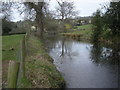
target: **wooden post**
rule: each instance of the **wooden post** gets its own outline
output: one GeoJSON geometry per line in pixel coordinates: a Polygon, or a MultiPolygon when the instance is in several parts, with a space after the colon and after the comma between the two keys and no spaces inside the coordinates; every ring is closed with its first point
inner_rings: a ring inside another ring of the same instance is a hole
{"type": "Polygon", "coordinates": [[[18,76],[19,67],[19,63],[15,61],[9,61],[8,75],[7,81],[8,79],[8,84],[7,88],[16,88],[18,76]]]}
{"type": "Polygon", "coordinates": [[[25,38],[25,40],[28,40],[30,36],[30,31],[29,29],[26,33],[25,38]]]}
{"type": "Polygon", "coordinates": [[[26,54],[25,45],[25,36],[21,42],[21,73],[22,77],[25,77],[25,58],[26,54]]]}

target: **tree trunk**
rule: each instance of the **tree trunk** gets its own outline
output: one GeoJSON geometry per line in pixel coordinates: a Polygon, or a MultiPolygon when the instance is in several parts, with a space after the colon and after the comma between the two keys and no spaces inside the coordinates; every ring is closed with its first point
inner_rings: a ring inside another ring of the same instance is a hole
{"type": "Polygon", "coordinates": [[[43,7],[43,2],[38,2],[38,6],[39,6],[36,10],[36,22],[38,29],[38,37],[39,35],[42,39],[43,36],[44,28],[44,21],[43,23],[44,19],[42,18],[44,18],[42,9],[43,7]]]}

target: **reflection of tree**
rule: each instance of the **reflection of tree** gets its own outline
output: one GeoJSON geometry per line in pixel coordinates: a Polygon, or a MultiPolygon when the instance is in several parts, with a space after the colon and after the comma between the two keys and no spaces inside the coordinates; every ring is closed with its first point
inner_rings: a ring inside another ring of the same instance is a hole
{"type": "Polygon", "coordinates": [[[62,47],[62,51],[60,57],[63,56],[64,56],[65,50],[65,38],[63,38],[61,43],[62,47]]]}
{"type": "Polygon", "coordinates": [[[118,40],[114,40],[113,43],[112,48],[112,52],[110,56],[110,59],[112,63],[118,63],[119,65],[120,57],[120,42],[118,40]]]}
{"type": "Polygon", "coordinates": [[[61,52],[58,51],[59,55],[60,58],[64,58],[65,55],[65,57],[68,56],[71,60],[72,58],[72,51],[71,53],[72,43],[74,43],[70,41],[65,39],[65,38],[54,36],[52,37],[53,36],[47,37],[46,37],[44,41],[45,44],[48,52],[52,51],[50,50],[54,48],[58,48],[60,50],[61,48],[61,52]]]}
{"type": "Polygon", "coordinates": [[[72,57],[71,53],[72,43],[70,41],[70,44],[68,40],[67,42],[65,38],[63,38],[61,42],[61,47],[62,51],[60,57],[68,56],[71,60],[72,59],[71,55],[72,57]]]}
{"type": "Polygon", "coordinates": [[[94,62],[99,63],[101,60],[100,61],[101,57],[102,49],[100,44],[97,43],[93,45],[91,52],[91,58],[93,61],[94,62]]]}
{"type": "Polygon", "coordinates": [[[114,41],[114,44],[109,48],[105,48],[101,47],[100,43],[94,44],[91,50],[91,57],[92,61],[98,63],[98,64],[103,63],[108,63],[114,65],[120,63],[118,62],[120,58],[120,49],[119,45],[120,45],[118,42],[114,41]]]}
{"type": "Polygon", "coordinates": [[[48,52],[51,52],[49,51],[53,48],[55,48],[55,43],[57,42],[58,38],[58,36],[48,36],[44,37],[44,40],[43,41],[46,47],[48,52]]]}

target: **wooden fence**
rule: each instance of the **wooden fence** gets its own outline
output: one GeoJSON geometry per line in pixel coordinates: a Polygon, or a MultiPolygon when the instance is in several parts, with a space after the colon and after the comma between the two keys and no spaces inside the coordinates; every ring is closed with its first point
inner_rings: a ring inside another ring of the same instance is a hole
{"type": "Polygon", "coordinates": [[[9,61],[8,75],[7,81],[8,79],[8,84],[7,88],[16,88],[18,75],[19,68],[19,64],[21,63],[14,61],[9,61]]]}

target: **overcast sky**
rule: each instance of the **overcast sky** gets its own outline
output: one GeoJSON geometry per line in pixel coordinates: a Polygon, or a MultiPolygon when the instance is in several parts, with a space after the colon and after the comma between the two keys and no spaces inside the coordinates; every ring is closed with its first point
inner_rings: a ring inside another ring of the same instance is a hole
{"type": "MultiPolygon", "coordinates": [[[[111,1],[109,0],[65,0],[68,1],[73,1],[77,11],[79,11],[79,16],[91,16],[93,12],[94,12],[99,8],[101,8],[103,4],[107,4],[111,1]]],[[[57,0],[51,0],[50,3],[51,10],[52,9],[56,8],[54,7],[58,5],[56,1],[57,0]]],[[[59,1],[60,0],[58,0],[58,1],[59,1]]]]}
{"type": "MultiPolygon", "coordinates": [[[[79,13],[78,16],[83,16],[81,17],[86,16],[91,16],[93,13],[94,12],[98,9],[102,7],[103,4],[109,4],[110,0],[65,0],[68,1],[73,1],[74,3],[74,7],[75,5],[76,9],[78,12],[79,13]]],[[[20,15],[19,14],[16,10],[12,10],[14,11],[12,15],[12,21],[16,21],[14,22],[18,21],[23,20],[23,14],[22,16],[20,15]]],[[[50,0],[50,9],[53,10],[54,10],[57,5],[58,5],[56,1],[57,0],[50,0]]]]}

